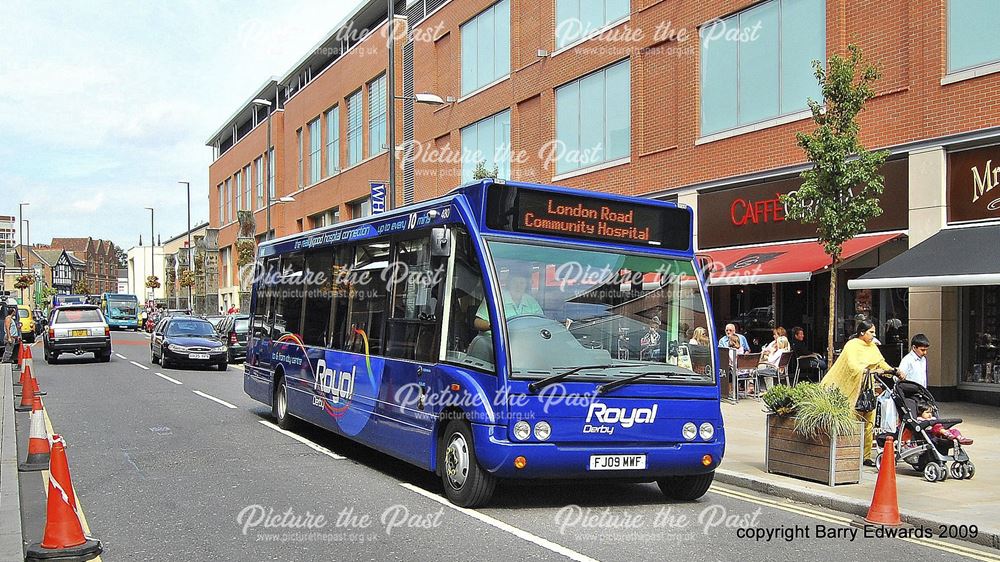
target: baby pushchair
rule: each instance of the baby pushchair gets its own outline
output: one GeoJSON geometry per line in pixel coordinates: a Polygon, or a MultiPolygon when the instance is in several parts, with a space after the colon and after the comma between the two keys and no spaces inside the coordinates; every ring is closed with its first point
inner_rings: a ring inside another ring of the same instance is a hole
{"type": "Polygon", "coordinates": [[[938,410],[935,399],[926,388],[915,382],[880,377],[880,381],[886,386],[898,414],[899,422],[895,432],[887,432],[876,436],[878,451],[875,461],[877,467],[881,466],[886,437],[892,435],[896,460],[908,463],[929,482],[944,481],[949,475],[956,479],[971,479],[975,473],[975,468],[959,441],[931,434],[931,427],[940,423],[946,430],[962,422],[960,418],[937,418],[938,410]],[[919,417],[921,408],[931,407],[935,419],[927,420],[919,417]]]}

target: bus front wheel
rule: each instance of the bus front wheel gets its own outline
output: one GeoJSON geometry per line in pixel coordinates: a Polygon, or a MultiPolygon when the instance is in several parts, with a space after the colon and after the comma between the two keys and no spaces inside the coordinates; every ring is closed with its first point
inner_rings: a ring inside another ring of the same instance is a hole
{"type": "Polygon", "coordinates": [[[469,508],[480,506],[488,502],[491,498],[496,486],[497,478],[480,467],[476,458],[471,429],[465,420],[451,420],[446,427],[439,451],[438,464],[447,498],[457,506],[469,508]]]}
{"type": "Polygon", "coordinates": [[[696,475],[677,476],[665,478],[656,481],[662,493],[669,498],[682,501],[693,501],[698,499],[704,495],[708,490],[714,479],[714,471],[708,473],[696,475]]]}

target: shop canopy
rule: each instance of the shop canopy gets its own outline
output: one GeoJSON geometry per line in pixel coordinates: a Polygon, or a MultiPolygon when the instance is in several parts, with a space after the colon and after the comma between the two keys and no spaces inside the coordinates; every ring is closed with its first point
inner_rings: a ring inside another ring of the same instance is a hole
{"type": "Polygon", "coordinates": [[[930,287],[988,285],[1000,284],[1000,224],[973,227],[944,229],[914,247],[854,280],[848,282],[849,289],[869,289],[911,287],[930,287]]]}
{"type": "MultiPolygon", "coordinates": [[[[812,275],[826,270],[832,262],[820,243],[815,241],[802,241],[751,247],[716,250],[698,253],[700,257],[707,257],[711,262],[710,285],[743,285],[790,282],[801,282],[810,280],[812,275]]],[[[874,249],[901,236],[901,231],[856,237],[844,244],[841,259],[847,261],[874,249]]]]}

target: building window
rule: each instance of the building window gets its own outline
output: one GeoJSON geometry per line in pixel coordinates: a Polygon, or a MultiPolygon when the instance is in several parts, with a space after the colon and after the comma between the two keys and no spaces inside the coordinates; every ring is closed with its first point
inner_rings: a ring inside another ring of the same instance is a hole
{"type": "Polygon", "coordinates": [[[218,222],[220,226],[225,224],[225,205],[224,184],[220,183],[217,187],[218,197],[218,222]]]}
{"type": "Polygon", "coordinates": [[[310,140],[310,184],[317,183],[321,178],[321,171],[322,143],[320,123],[320,118],[317,118],[308,124],[310,140]]]}
{"type": "Polygon", "coordinates": [[[328,175],[334,175],[340,171],[340,136],[339,113],[339,107],[335,106],[326,112],[327,134],[327,157],[328,175]]]}
{"type": "Polygon", "coordinates": [[[629,0],[556,0],[556,47],[561,48],[584,39],[598,32],[605,27],[613,23],[621,21],[629,15],[629,0]]]}
{"type": "Polygon", "coordinates": [[[386,101],[387,94],[385,74],[368,83],[369,118],[368,123],[369,144],[368,149],[368,155],[373,156],[383,151],[387,136],[386,131],[387,123],[386,114],[387,110],[386,101]]]}
{"type": "Polygon", "coordinates": [[[313,229],[325,227],[338,223],[340,219],[339,208],[334,208],[309,217],[310,221],[310,228],[313,229]]]}
{"type": "Polygon", "coordinates": [[[1000,20],[1000,3],[995,0],[949,0],[947,8],[947,64],[949,73],[959,71],[994,62],[1000,61],[1000,44],[988,39],[994,32],[995,22],[1000,20]]]}
{"type": "Polygon", "coordinates": [[[256,186],[256,204],[255,208],[258,209],[263,208],[264,204],[264,188],[263,157],[258,157],[254,163],[254,167],[256,179],[255,188],[256,186]]]}
{"type": "Polygon", "coordinates": [[[303,136],[303,131],[300,127],[296,132],[297,140],[297,153],[298,157],[297,178],[297,184],[299,188],[303,188],[304,176],[303,164],[304,156],[303,136]]]}
{"type": "Polygon", "coordinates": [[[230,265],[232,250],[232,246],[227,246],[221,250],[220,262],[221,270],[221,286],[226,287],[232,285],[229,273],[230,271],[230,265]]]}
{"type": "Polygon", "coordinates": [[[361,161],[362,157],[362,96],[361,89],[348,97],[347,101],[348,123],[347,138],[348,148],[348,166],[351,166],[361,161]]]}
{"type": "Polygon", "coordinates": [[[242,193],[242,178],[241,171],[236,171],[234,174],[234,188],[235,210],[239,211],[238,210],[243,208],[242,193]]]}
{"type": "Polygon", "coordinates": [[[273,201],[276,195],[275,186],[275,168],[274,149],[272,146],[268,152],[268,188],[270,200],[273,201]]]}
{"type": "Polygon", "coordinates": [[[1000,286],[975,286],[961,288],[961,311],[960,316],[963,329],[959,339],[962,343],[960,352],[961,366],[960,376],[963,383],[988,383],[1000,386],[1000,354],[996,345],[1000,328],[1000,286]]]}
{"type": "Polygon", "coordinates": [[[630,156],[630,61],[625,60],[556,89],[556,128],[559,157],[556,162],[556,174],[563,173],[630,156]]]}
{"type": "Polygon", "coordinates": [[[244,193],[243,210],[250,210],[252,206],[252,182],[251,167],[248,163],[243,170],[244,193]]]}
{"type": "Polygon", "coordinates": [[[349,204],[352,219],[357,218],[371,216],[371,202],[369,197],[349,204]]]}
{"type": "Polygon", "coordinates": [[[510,0],[501,0],[461,26],[461,89],[463,96],[510,74],[510,0]]]}
{"type": "Polygon", "coordinates": [[[462,182],[472,181],[474,171],[479,163],[483,163],[487,170],[492,171],[496,166],[500,178],[510,178],[510,154],[511,150],[510,139],[510,109],[467,126],[461,130],[462,162],[462,182]]]}
{"type": "Polygon", "coordinates": [[[227,178],[225,182],[225,194],[226,216],[226,223],[232,221],[232,201],[233,197],[232,186],[232,178],[227,178]]]}
{"type": "Polygon", "coordinates": [[[813,60],[825,60],[826,46],[826,0],[771,0],[701,27],[701,134],[704,135],[759,122],[807,109],[807,98],[820,100],[821,90],[815,79],[811,64],[813,60]],[[743,29],[739,39],[728,38],[726,30],[743,29]]]}

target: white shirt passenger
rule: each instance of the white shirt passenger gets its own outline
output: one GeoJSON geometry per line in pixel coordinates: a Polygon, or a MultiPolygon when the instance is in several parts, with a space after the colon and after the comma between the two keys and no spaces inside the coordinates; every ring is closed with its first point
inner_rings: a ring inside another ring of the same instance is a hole
{"type": "Polygon", "coordinates": [[[905,374],[906,380],[915,382],[925,387],[927,386],[927,366],[926,357],[918,357],[916,353],[912,350],[900,361],[899,370],[905,374]]]}

